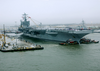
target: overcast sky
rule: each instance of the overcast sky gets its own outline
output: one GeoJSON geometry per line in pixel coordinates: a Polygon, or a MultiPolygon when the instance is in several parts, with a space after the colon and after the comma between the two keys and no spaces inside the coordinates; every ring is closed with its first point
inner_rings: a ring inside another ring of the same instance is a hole
{"type": "MultiPolygon", "coordinates": [[[[27,13],[29,17],[30,16],[33,19],[37,20],[43,24],[60,24],[81,23],[82,19],[87,23],[100,23],[100,0],[0,0],[0,25],[4,24],[7,25],[19,25],[20,23],[21,18],[22,20],[22,15],[23,13],[27,13]]],[[[30,23],[33,24],[33,22],[30,23]]]]}

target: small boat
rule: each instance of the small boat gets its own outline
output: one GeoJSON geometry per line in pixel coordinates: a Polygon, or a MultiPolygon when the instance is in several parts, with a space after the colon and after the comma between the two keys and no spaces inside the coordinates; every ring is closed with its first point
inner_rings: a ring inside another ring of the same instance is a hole
{"type": "Polygon", "coordinates": [[[97,41],[85,38],[81,38],[80,41],[81,44],[86,44],[95,43],[99,43],[99,41],[97,41]]]}
{"type": "Polygon", "coordinates": [[[99,43],[99,41],[92,40],[92,43],[99,43]]]}
{"type": "Polygon", "coordinates": [[[59,43],[59,45],[75,45],[79,43],[76,41],[68,40],[65,42],[59,43]]]}

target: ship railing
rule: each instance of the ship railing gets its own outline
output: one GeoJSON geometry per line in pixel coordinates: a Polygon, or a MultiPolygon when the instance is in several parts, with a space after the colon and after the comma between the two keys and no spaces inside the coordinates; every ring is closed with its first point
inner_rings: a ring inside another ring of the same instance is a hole
{"type": "Polygon", "coordinates": [[[72,31],[74,30],[64,29],[53,29],[53,31],[60,32],[67,32],[72,31]]]}
{"type": "Polygon", "coordinates": [[[54,31],[58,32],[62,32],[73,33],[79,32],[83,32],[86,33],[84,32],[90,33],[93,31],[91,30],[85,30],[73,29],[68,30],[70,29],[57,29],[54,31]]]}
{"type": "Polygon", "coordinates": [[[91,30],[77,30],[73,31],[69,31],[69,33],[78,33],[76,34],[80,33],[84,33],[82,34],[87,33],[93,33],[93,31],[91,30]]]}
{"type": "Polygon", "coordinates": [[[45,30],[47,29],[38,29],[34,28],[29,30],[30,31],[36,31],[45,30]]]}
{"type": "Polygon", "coordinates": [[[43,30],[49,31],[60,32],[62,32],[72,33],[77,32],[88,32],[92,30],[86,30],[82,29],[84,30],[80,29],[77,29],[73,28],[75,29],[71,28],[47,28],[49,29],[45,28],[33,28],[28,31],[32,31],[43,30]]]}

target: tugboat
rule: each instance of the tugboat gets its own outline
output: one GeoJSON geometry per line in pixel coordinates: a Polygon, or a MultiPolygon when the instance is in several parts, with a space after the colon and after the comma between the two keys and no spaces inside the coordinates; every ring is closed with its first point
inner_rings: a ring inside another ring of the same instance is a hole
{"type": "Polygon", "coordinates": [[[85,38],[81,38],[80,41],[81,44],[85,44],[94,43],[99,43],[99,41],[97,41],[85,38]]]}
{"type": "MultiPolygon", "coordinates": [[[[85,44],[95,43],[99,43],[99,41],[97,41],[85,38],[81,38],[80,40],[80,44],[85,44]]],[[[77,41],[73,41],[70,39],[65,42],[59,43],[59,45],[74,45],[79,44],[77,41]]]]}
{"type": "Polygon", "coordinates": [[[70,39],[65,42],[59,43],[59,45],[73,45],[80,44],[76,41],[74,41],[70,39]]]}

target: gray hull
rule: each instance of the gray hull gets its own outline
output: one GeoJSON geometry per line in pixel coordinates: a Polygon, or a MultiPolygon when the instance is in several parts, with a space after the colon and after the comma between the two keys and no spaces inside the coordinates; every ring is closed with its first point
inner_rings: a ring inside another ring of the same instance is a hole
{"type": "Polygon", "coordinates": [[[64,41],[64,42],[70,39],[75,40],[73,41],[78,41],[84,36],[88,34],[89,33],[80,34],[66,33],[60,32],[56,34],[41,34],[35,35],[33,34],[23,33],[23,35],[35,38],[42,39],[50,40],[59,41],[64,41]]]}

